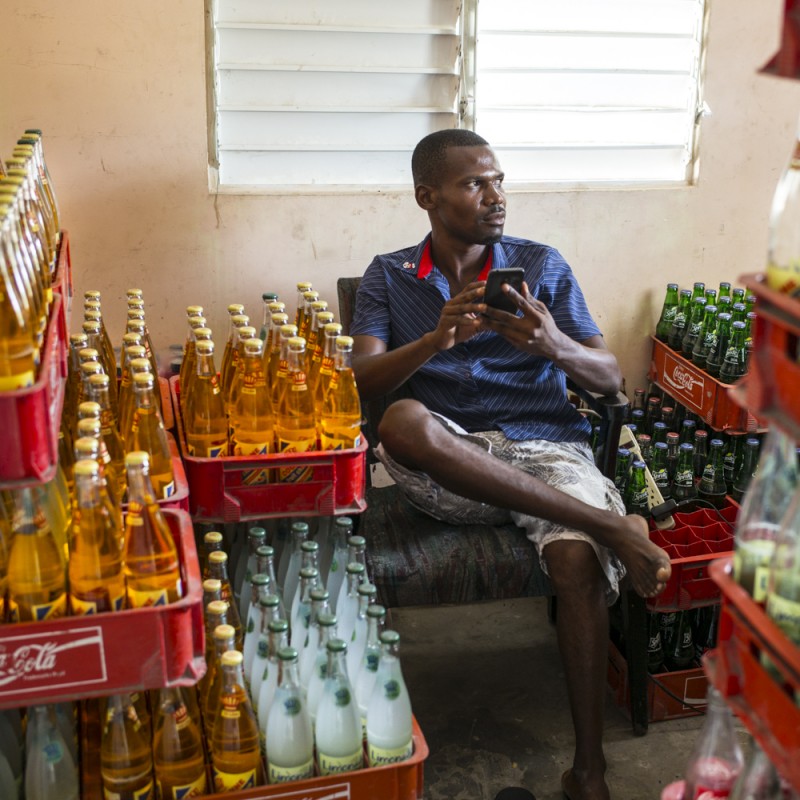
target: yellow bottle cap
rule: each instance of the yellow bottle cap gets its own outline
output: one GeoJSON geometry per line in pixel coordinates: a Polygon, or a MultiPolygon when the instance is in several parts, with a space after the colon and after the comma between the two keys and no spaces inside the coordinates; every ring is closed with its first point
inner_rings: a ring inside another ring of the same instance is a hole
{"type": "Polygon", "coordinates": [[[152,388],[154,385],[154,379],[152,373],[148,372],[138,372],[133,377],[133,381],[139,388],[152,388]]]}
{"type": "Polygon", "coordinates": [[[222,639],[233,638],[235,635],[235,629],[230,624],[222,624],[215,627],[213,633],[214,639],[222,639]]]}
{"type": "Polygon", "coordinates": [[[196,342],[196,349],[199,354],[204,355],[210,355],[214,353],[214,344],[213,340],[209,339],[201,339],[196,342]]]}
{"type": "Polygon", "coordinates": [[[231,316],[239,314],[243,314],[245,306],[242,304],[236,303],[227,305],[227,311],[231,316]]]}
{"type": "Polygon", "coordinates": [[[201,305],[189,305],[186,309],[187,316],[189,317],[202,315],[204,312],[204,307],[201,305]]]}
{"type": "Polygon", "coordinates": [[[221,655],[220,662],[224,667],[237,667],[241,665],[243,661],[243,654],[236,650],[228,650],[221,655]]]}
{"type": "Polygon", "coordinates": [[[102,410],[100,404],[95,401],[82,401],[78,407],[78,414],[81,419],[91,418],[98,419],[100,416],[102,410]]]}
{"type": "MultiPolygon", "coordinates": [[[[207,604],[206,609],[209,614],[216,616],[221,616],[227,613],[229,605],[226,601],[220,600],[213,600],[207,604]]],[[[219,587],[214,589],[210,589],[207,591],[219,591],[221,588],[221,582],[215,579],[209,579],[202,584],[205,590],[207,582],[212,581],[219,585],[219,587]]]]}
{"type": "Polygon", "coordinates": [[[90,458],[86,458],[76,462],[74,466],[74,473],[75,477],[95,477],[99,475],[99,465],[97,461],[90,458]]]}
{"type": "Polygon", "coordinates": [[[228,555],[224,551],[218,550],[210,553],[208,559],[210,563],[226,563],[228,560],[228,555]]]}
{"type": "Polygon", "coordinates": [[[149,454],[145,451],[129,451],[125,457],[125,467],[136,466],[142,466],[147,467],[149,466],[150,458],[149,454]]]}

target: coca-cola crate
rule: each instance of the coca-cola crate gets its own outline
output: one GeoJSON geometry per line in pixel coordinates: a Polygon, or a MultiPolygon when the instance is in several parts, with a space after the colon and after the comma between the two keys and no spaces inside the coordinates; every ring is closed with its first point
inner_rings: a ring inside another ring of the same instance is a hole
{"type": "Polygon", "coordinates": [[[647,600],[648,609],[652,611],[681,610],[719,603],[720,590],[709,574],[710,563],[715,559],[732,554],[734,539],[733,528],[740,507],[728,497],[724,507],[718,511],[705,507],[689,512],[674,513],[675,527],[668,530],[659,529],[650,521],[650,538],[667,552],[670,557],[672,572],[664,592],[647,600]]]}
{"type": "Polygon", "coordinates": [[[711,566],[711,576],[721,590],[721,613],[718,631],[718,647],[703,658],[710,682],[724,695],[736,714],[759,742],[781,775],[800,792],[800,761],[797,757],[800,740],[800,707],[796,701],[800,696],[800,648],[791,642],[744,589],[732,579],[732,558],[716,560],[711,566]],[[762,656],[770,660],[780,676],[780,681],[772,676],[762,664],[762,656]]]}
{"type": "Polygon", "coordinates": [[[202,586],[191,519],[185,511],[165,508],[164,512],[178,547],[185,597],[172,604],[78,617],[64,617],[44,622],[11,624],[0,626],[0,708],[46,703],[175,685],[193,685],[205,673],[202,586]]]}
{"type": "Polygon", "coordinates": [[[69,332],[73,292],[73,281],[69,237],[68,231],[62,229],[56,263],[56,268],[52,280],[52,287],[54,294],[60,295],[62,299],[61,312],[64,318],[64,329],[69,332]]]}
{"type": "Polygon", "coordinates": [[[762,275],[752,274],[741,277],[750,292],[756,296],[756,316],[753,333],[754,347],[750,357],[748,374],[741,383],[743,402],[756,413],[777,423],[800,439],[800,331],[800,300],[771,289],[764,284],[762,275]]]}
{"type": "Polygon", "coordinates": [[[357,514],[365,510],[365,457],[367,442],[363,436],[358,448],[346,450],[330,450],[301,453],[209,458],[189,456],[180,408],[179,376],[170,379],[176,423],[176,432],[189,485],[190,510],[194,520],[236,522],[275,517],[357,514]],[[248,483],[248,476],[266,470],[272,479],[279,469],[294,468],[311,469],[311,479],[305,482],[288,483],[248,483]]]}
{"type": "Polygon", "coordinates": [[[29,483],[48,481],[54,477],[58,458],[58,440],[67,371],[67,341],[66,322],[61,310],[63,301],[61,295],[55,294],[42,349],[38,377],[32,386],[17,390],[0,392],[0,482],[6,488],[29,483]]]}
{"type": "Polygon", "coordinates": [[[763,424],[752,414],[733,399],[729,391],[732,385],[720,382],[657,338],[653,337],[653,348],[649,377],[671,396],[703,419],[706,424],[715,429],[755,432],[763,428],[763,424]]]}
{"type": "MultiPolygon", "coordinates": [[[[416,719],[412,719],[413,753],[408,760],[383,766],[367,768],[338,775],[264,786],[221,794],[211,793],[203,796],[211,800],[418,800],[423,797],[424,761],[430,752],[416,719]]],[[[100,725],[96,715],[90,714],[82,726],[81,793],[82,800],[104,800],[100,773],[99,754],[100,725]]],[[[207,781],[210,791],[213,784],[209,768],[207,781]]]]}
{"type": "MultiPolygon", "coordinates": [[[[649,675],[647,691],[648,721],[655,722],[698,715],[705,711],[708,680],[701,666],[688,669],[649,675]]],[[[630,689],[627,662],[613,642],[609,642],[609,653],[607,669],[607,682],[616,705],[630,717],[630,689]]]]}

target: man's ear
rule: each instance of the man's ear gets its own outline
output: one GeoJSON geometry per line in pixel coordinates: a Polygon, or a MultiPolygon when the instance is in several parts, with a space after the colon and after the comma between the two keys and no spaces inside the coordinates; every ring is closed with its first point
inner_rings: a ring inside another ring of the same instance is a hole
{"type": "Polygon", "coordinates": [[[418,206],[424,210],[429,211],[435,208],[436,204],[436,191],[435,187],[423,184],[415,186],[415,198],[418,206]]]}

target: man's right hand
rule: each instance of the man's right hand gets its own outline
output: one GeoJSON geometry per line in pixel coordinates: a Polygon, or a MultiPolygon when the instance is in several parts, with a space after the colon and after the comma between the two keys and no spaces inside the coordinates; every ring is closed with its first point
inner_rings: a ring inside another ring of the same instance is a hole
{"type": "Polygon", "coordinates": [[[475,303],[482,300],[484,281],[470,283],[455,296],[446,302],[442,310],[437,327],[425,337],[437,352],[441,352],[450,349],[455,345],[468,340],[480,331],[481,321],[480,315],[476,310],[475,303]]]}

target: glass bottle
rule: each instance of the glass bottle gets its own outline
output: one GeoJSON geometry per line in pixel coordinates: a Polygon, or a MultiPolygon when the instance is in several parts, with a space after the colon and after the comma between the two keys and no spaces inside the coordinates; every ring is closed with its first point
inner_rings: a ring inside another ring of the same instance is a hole
{"type": "Polygon", "coordinates": [[[100,748],[100,772],[105,797],[124,797],[148,799],[153,797],[153,768],[150,741],[145,727],[139,717],[129,694],[116,694],[108,698],[106,714],[102,732],[100,748]]]}
{"type": "Polygon", "coordinates": [[[687,317],[683,337],[681,341],[681,352],[685,358],[690,359],[695,344],[700,334],[704,317],[704,309],[707,302],[705,296],[693,298],[687,317]]]}
{"type": "Polygon", "coordinates": [[[262,295],[263,311],[262,324],[259,332],[259,336],[263,342],[266,340],[269,328],[270,314],[269,304],[278,300],[278,294],[274,292],[263,292],[262,295]]]}
{"type": "Polygon", "coordinates": [[[260,689],[267,672],[269,651],[269,623],[274,620],[282,619],[278,613],[279,597],[275,594],[266,594],[259,597],[258,610],[259,615],[258,622],[258,637],[255,650],[250,668],[251,675],[249,687],[249,692],[253,708],[257,711],[260,689]]]}
{"type": "Polygon", "coordinates": [[[652,478],[664,501],[670,499],[672,495],[671,483],[668,471],[668,464],[667,460],[668,446],[665,442],[656,442],[654,446],[654,453],[651,468],[652,478]]]}
{"type": "Polygon", "coordinates": [[[87,395],[89,400],[98,404],[102,438],[110,458],[110,467],[114,473],[116,482],[123,497],[126,489],[126,478],[124,462],[125,450],[124,443],[119,432],[117,420],[111,404],[109,393],[110,379],[107,374],[96,374],[89,376],[87,383],[87,395]]]}
{"type": "Polygon", "coordinates": [[[373,690],[381,653],[380,635],[384,628],[387,613],[385,607],[376,603],[372,603],[367,608],[367,632],[366,641],[360,664],[359,664],[354,677],[356,701],[359,708],[362,727],[362,737],[366,741],[366,717],[368,704],[373,690]]]}
{"type": "Polygon", "coordinates": [[[664,667],[664,649],[662,644],[660,626],[659,614],[656,612],[647,611],[648,634],[647,657],[647,669],[650,674],[657,674],[663,671],[664,667]]]}
{"type": "Polygon", "coordinates": [[[685,330],[687,315],[691,306],[692,296],[692,290],[686,289],[682,289],[679,293],[679,304],[669,332],[667,342],[670,348],[677,351],[681,349],[682,338],[685,330]]]}
{"type": "Polygon", "coordinates": [[[208,558],[211,553],[215,551],[220,551],[224,549],[223,541],[224,539],[223,535],[220,531],[213,530],[205,532],[203,538],[202,576],[205,580],[210,577],[208,558]]]}
{"type": "Polygon", "coordinates": [[[784,796],[781,790],[781,781],[773,763],[761,747],[756,739],[752,739],[750,753],[730,795],[730,800],[778,800],[784,796]]]}
{"type": "Polygon", "coordinates": [[[270,619],[267,625],[267,654],[260,686],[257,694],[253,698],[259,724],[262,755],[266,756],[266,741],[267,723],[271,706],[277,690],[280,668],[279,651],[289,646],[288,641],[289,625],[286,619],[270,619]]]}
{"type": "Polygon", "coordinates": [[[362,583],[365,572],[365,568],[363,564],[356,562],[349,562],[346,568],[346,584],[343,585],[335,611],[338,621],[338,636],[346,641],[350,641],[352,637],[359,606],[358,586],[362,583]]]}
{"type": "Polygon", "coordinates": [[[127,604],[129,608],[174,603],[183,597],[184,591],[178,554],[173,535],[158,505],[149,474],[149,454],[135,450],[126,455],[129,501],[125,524],[123,559],[126,582],[127,604]]]}
{"type": "Polygon", "coordinates": [[[750,437],[745,440],[741,462],[735,474],[731,494],[734,500],[741,505],[752,478],[756,472],[759,459],[760,440],[754,437],[750,437]]]}
{"type": "Polygon", "coordinates": [[[694,477],[694,445],[685,441],[679,447],[678,460],[673,478],[672,495],[677,502],[691,500],[697,497],[697,489],[694,477]]]}
{"type": "MultiPolygon", "coordinates": [[[[312,395],[308,390],[304,368],[305,350],[305,341],[300,337],[293,337],[288,340],[288,366],[286,389],[280,399],[276,416],[276,444],[278,452],[287,453],[302,453],[317,450],[317,438],[312,395]]],[[[300,463],[300,465],[278,468],[278,477],[281,482],[306,482],[312,478],[313,468],[300,463]]]]}
{"type": "Polygon", "coordinates": [[[632,451],[627,448],[620,447],[617,451],[617,455],[614,480],[615,486],[620,495],[624,496],[627,485],[630,468],[632,463],[633,455],[632,451]]]}
{"type": "Polygon", "coordinates": [[[359,446],[361,438],[361,422],[362,416],[360,400],[351,363],[353,340],[350,336],[337,336],[336,341],[336,350],[335,367],[322,407],[320,419],[320,442],[322,450],[339,449],[351,449],[359,446]]]}
{"type": "Polygon", "coordinates": [[[679,287],[677,283],[667,283],[666,294],[662,307],[659,319],[656,326],[655,334],[656,338],[663,342],[667,342],[670,331],[676,315],[679,301],[678,293],[679,287]]]}
{"type": "Polygon", "coordinates": [[[197,721],[189,711],[188,693],[195,690],[190,687],[166,687],[158,690],[155,717],[152,749],[157,796],[162,800],[180,800],[205,794],[207,790],[206,771],[202,733],[197,721]]]}
{"type": "Polygon", "coordinates": [[[359,605],[351,638],[348,644],[348,653],[347,658],[348,674],[353,674],[353,684],[355,679],[362,660],[366,644],[368,628],[368,608],[376,602],[377,590],[374,584],[362,582],[358,587],[359,605]]]}
{"type": "Polygon", "coordinates": [[[230,649],[221,656],[222,682],[218,712],[214,720],[210,746],[215,788],[218,793],[231,792],[262,785],[264,781],[258,727],[253,709],[244,686],[242,671],[242,653],[230,649]]]}
{"type": "Polygon", "coordinates": [[[267,377],[271,392],[271,398],[274,412],[277,413],[282,395],[285,389],[288,373],[288,339],[297,336],[297,327],[285,321],[286,314],[277,314],[272,317],[275,328],[272,352],[270,353],[267,377]]]}
{"type": "Polygon", "coordinates": [[[123,538],[119,517],[111,512],[103,501],[100,480],[100,467],[96,460],[84,459],[75,464],[76,500],[73,515],[68,566],[70,611],[74,615],[84,615],[123,609],[125,599],[125,578],[122,565],[121,543],[123,538]]]}
{"type": "Polygon", "coordinates": [[[307,693],[311,676],[315,663],[318,649],[320,632],[319,627],[319,614],[330,613],[329,592],[324,587],[316,587],[309,592],[310,602],[309,624],[305,644],[298,657],[299,665],[299,676],[301,685],[307,693]]]}
{"type": "MultiPolygon", "coordinates": [[[[311,539],[305,539],[301,544],[301,562],[299,575],[301,579],[303,567],[317,570],[313,586],[308,587],[308,592],[317,587],[322,587],[322,583],[319,575],[319,566],[318,562],[319,548],[319,543],[311,539]]],[[[303,593],[302,588],[302,580],[299,580],[293,596],[289,610],[290,615],[289,618],[292,621],[296,618],[303,593]]],[[[293,642],[292,646],[296,646],[293,642]]]]}
{"type": "Polygon", "coordinates": [[[279,599],[279,611],[278,615],[280,618],[287,619],[287,615],[285,609],[283,599],[283,590],[277,579],[275,572],[274,557],[274,548],[269,545],[261,545],[256,549],[257,563],[257,571],[266,574],[270,577],[270,581],[271,591],[275,593],[279,599]]]}
{"type": "Polygon", "coordinates": [[[743,766],[743,758],[734,729],[732,712],[719,692],[710,685],[707,694],[707,708],[703,726],[696,740],[685,770],[686,789],[685,794],[686,800],[698,800],[707,791],[711,797],[727,797],[734,785],[743,766]]]}
{"type": "Polygon", "coordinates": [[[743,498],[741,507],[736,521],[733,563],[733,577],[758,603],[765,603],[769,569],[781,523],[798,488],[798,471],[794,440],[776,425],[772,425],[767,432],[756,471],[743,498]]]}
{"type": "Polygon", "coordinates": [[[380,634],[381,653],[373,691],[367,709],[367,745],[369,766],[372,767],[407,760],[413,752],[411,703],[403,677],[398,653],[400,637],[396,631],[386,630],[380,634]]]}
{"type": "Polygon", "coordinates": [[[262,571],[256,568],[256,552],[258,547],[266,544],[266,529],[260,526],[251,526],[247,531],[246,546],[241,548],[235,567],[232,572],[234,596],[239,599],[240,618],[246,619],[251,598],[250,585],[252,575],[262,571]]]}
{"type": "Polygon", "coordinates": [[[720,369],[719,378],[722,383],[732,384],[745,374],[747,356],[745,344],[745,335],[746,323],[742,321],[731,321],[731,333],[728,347],[725,352],[720,369]]]}
{"type": "Polygon", "coordinates": [[[705,369],[709,352],[713,349],[716,339],[716,319],[718,308],[715,304],[709,304],[707,303],[705,307],[701,327],[692,349],[691,358],[692,362],[700,369],[705,369]]]}
{"type": "Polygon", "coordinates": [[[233,327],[230,360],[227,367],[227,373],[223,378],[221,387],[226,413],[230,417],[233,393],[240,377],[241,356],[243,352],[242,344],[245,339],[255,336],[255,328],[249,325],[249,317],[245,315],[235,315],[232,319],[233,327]]]}
{"type": "Polygon", "coordinates": [[[646,518],[649,516],[649,506],[646,476],[645,472],[646,468],[645,462],[637,459],[632,462],[631,473],[626,490],[625,500],[626,512],[629,514],[637,514],[646,518]]]}
{"type": "Polygon", "coordinates": [[[694,476],[697,481],[701,478],[709,457],[708,440],[708,431],[702,430],[694,430],[694,476]]]}
{"type": "Polygon", "coordinates": [[[306,645],[310,620],[311,603],[310,592],[315,588],[321,588],[318,570],[313,567],[304,567],[300,569],[299,598],[294,614],[290,622],[290,645],[298,651],[298,657],[306,645]]]}
{"type": "MultiPolygon", "coordinates": [[[[316,323],[317,329],[314,347],[309,356],[308,384],[315,398],[315,417],[319,420],[319,410],[316,404],[316,391],[323,360],[327,349],[326,336],[326,326],[334,324],[334,315],[332,311],[321,311],[316,314],[316,323]]],[[[337,324],[338,332],[336,335],[341,335],[341,326],[337,324]]]]}
{"type": "Polygon", "coordinates": [[[731,333],[731,314],[721,310],[717,315],[717,325],[715,335],[715,343],[713,349],[709,352],[706,362],[706,371],[714,378],[719,379],[720,375],[720,371],[729,345],[731,333]]]}
{"type": "Polygon", "coordinates": [[[268,575],[256,573],[251,579],[251,599],[247,611],[242,650],[244,658],[243,665],[243,672],[246,686],[251,686],[253,661],[261,632],[261,620],[262,614],[259,603],[260,597],[271,592],[268,575]]]}
{"type": "Polygon", "coordinates": [[[693,419],[688,418],[684,418],[681,423],[680,434],[680,439],[681,443],[687,442],[694,443],[694,435],[697,428],[696,423],[693,419]]]}
{"type": "Polygon", "coordinates": [[[728,434],[725,439],[724,458],[724,473],[728,494],[732,493],[734,479],[743,458],[743,448],[744,436],[732,434],[728,434]]]}
{"type": "Polygon", "coordinates": [[[12,526],[13,536],[9,553],[7,580],[12,619],[21,622],[35,622],[65,616],[67,604],[66,569],[63,549],[57,543],[44,510],[42,486],[31,486],[13,490],[14,509],[12,526]]]}
{"type": "Polygon", "coordinates": [[[641,432],[637,432],[636,437],[636,441],[638,445],[641,458],[639,460],[643,461],[649,470],[653,455],[652,438],[649,434],[641,432]]]}
{"type": "Polygon", "coordinates": [[[288,546],[284,547],[278,571],[279,583],[284,587],[284,594],[283,598],[286,609],[290,610],[299,580],[299,573],[302,562],[302,543],[307,540],[309,531],[308,524],[302,521],[296,521],[291,524],[290,533],[291,537],[288,546]]]}
{"type": "Polygon", "coordinates": [[[147,373],[138,373],[133,376],[133,382],[136,405],[132,418],[130,430],[125,443],[126,452],[143,451],[148,453],[150,458],[150,468],[149,473],[156,498],[167,498],[174,494],[175,486],[170,449],[162,417],[155,399],[153,374],[147,373]]]}
{"type": "Polygon", "coordinates": [[[694,655],[694,646],[690,614],[685,610],[676,611],[676,618],[674,624],[674,629],[664,653],[666,666],[671,670],[684,670],[689,668],[693,661],[694,655]]]}
{"type": "Polygon", "coordinates": [[[77,765],[58,722],[55,706],[51,705],[39,705],[29,709],[28,725],[33,727],[33,735],[29,736],[26,754],[25,779],[25,800],[79,800],[80,795],[77,765]]]}
{"type": "Polygon", "coordinates": [[[208,576],[221,580],[221,599],[229,604],[227,618],[228,624],[232,625],[236,632],[236,649],[242,650],[244,633],[242,621],[234,601],[234,596],[228,573],[228,555],[223,549],[208,554],[208,576]]]}
{"type": "Polygon", "coordinates": [[[281,783],[307,779],[314,775],[314,738],[307,704],[298,680],[298,653],[294,648],[286,647],[279,650],[280,671],[279,684],[269,711],[266,732],[268,783],[281,783]]]}
{"type": "Polygon", "coordinates": [[[370,582],[366,554],[366,538],[357,534],[353,534],[348,537],[348,563],[355,562],[364,565],[364,571],[361,578],[362,583],[370,582]]]}
{"type": "Polygon", "coordinates": [[[194,371],[195,351],[195,339],[193,331],[195,327],[204,327],[207,320],[204,315],[204,306],[193,304],[186,307],[187,329],[187,333],[183,347],[181,363],[179,373],[179,385],[182,391],[186,388],[188,375],[190,370],[194,371]]]}
{"type": "Polygon", "coordinates": [[[330,596],[330,602],[332,609],[336,609],[341,588],[345,584],[346,568],[348,561],[348,540],[353,531],[353,519],[348,516],[335,517],[333,525],[334,546],[330,566],[325,584],[330,596]]]}
{"type": "Polygon", "coordinates": [[[257,336],[255,327],[246,324],[237,326],[235,338],[235,349],[232,359],[230,382],[227,392],[224,396],[225,402],[225,410],[229,420],[232,424],[234,413],[234,407],[237,403],[243,385],[244,369],[244,358],[245,342],[251,339],[258,339],[259,345],[259,363],[261,358],[261,349],[264,345],[257,336]]]}
{"type": "Polygon", "coordinates": [[[119,401],[117,420],[119,432],[124,442],[132,421],[132,417],[135,406],[132,377],[134,373],[132,366],[132,361],[137,360],[142,367],[136,371],[150,371],[150,365],[145,356],[145,348],[139,343],[143,340],[138,334],[126,333],[124,338],[131,341],[124,343],[121,359],[121,373],[119,391],[119,401]]]}
{"type": "Polygon", "coordinates": [[[228,624],[219,624],[212,631],[213,655],[208,670],[209,677],[205,689],[205,695],[200,698],[201,708],[207,739],[210,739],[218,711],[223,682],[221,661],[223,654],[231,650],[235,650],[235,632],[232,626],[228,624]]]}
{"type": "Polygon", "coordinates": [[[227,311],[229,315],[229,328],[220,368],[221,389],[224,393],[226,382],[230,373],[230,362],[232,357],[235,335],[237,326],[234,322],[234,317],[240,316],[244,316],[244,305],[236,303],[232,303],[227,306],[227,311]]]}
{"type": "Polygon", "coordinates": [[[183,417],[188,451],[191,456],[201,458],[213,458],[228,455],[228,425],[214,361],[214,342],[209,340],[195,342],[196,368],[191,386],[181,393],[183,417]]]}
{"type": "Polygon", "coordinates": [[[720,439],[711,439],[708,458],[698,485],[698,497],[710,503],[716,508],[721,509],[726,505],[727,491],[724,474],[724,442],[720,439]]]}
{"type": "Polygon", "coordinates": [[[348,646],[342,639],[332,638],[327,643],[327,670],[322,693],[317,707],[315,721],[315,739],[317,759],[320,774],[324,776],[357,770],[363,768],[363,755],[361,722],[352,684],[348,676],[347,663],[348,646]]]}

